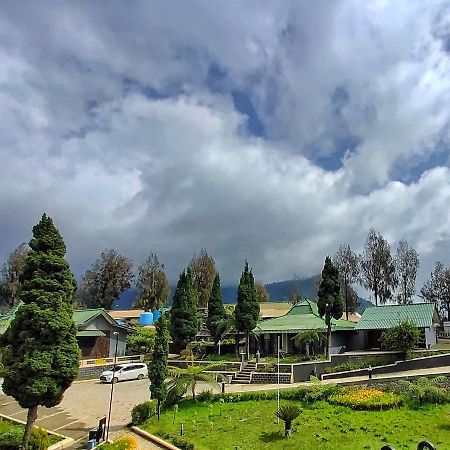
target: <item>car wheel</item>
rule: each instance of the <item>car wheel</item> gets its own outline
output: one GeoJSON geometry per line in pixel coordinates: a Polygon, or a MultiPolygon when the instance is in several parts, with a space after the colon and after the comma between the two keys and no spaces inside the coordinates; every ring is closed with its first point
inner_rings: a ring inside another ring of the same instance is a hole
{"type": "Polygon", "coordinates": [[[112,380],[113,385],[114,384],[118,382],[118,378],[116,377],[115,376],[112,380]]]}
{"type": "Polygon", "coordinates": [[[144,377],[144,375],[143,374],[139,374],[137,378],[138,380],[142,380],[144,377]]]}

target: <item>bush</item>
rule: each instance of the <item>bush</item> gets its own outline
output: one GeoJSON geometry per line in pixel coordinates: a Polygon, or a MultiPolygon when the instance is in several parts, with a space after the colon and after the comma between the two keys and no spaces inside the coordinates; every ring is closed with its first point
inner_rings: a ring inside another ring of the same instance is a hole
{"type": "Polygon", "coordinates": [[[45,450],[51,445],[50,438],[49,434],[44,430],[40,428],[34,428],[30,437],[28,448],[30,450],[45,450]]]}
{"type": "Polygon", "coordinates": [[[400,406],[402,403],[402,397],[391,392],[384,392],[378,389],[370,388],[359,388],[357,389],[351,390],[329,397],[328,401],[333,404],[350,407],[355,410],[382,410],[389,409],[400,406]]]}
{"type": "Polygon", "coordinates": [[[155,400],[150,400],[152,401],[147,401],[139,404],[134,407],[131,412],[132,421],[134,425],[139,425],[143,423],[151,417],[157,413],[157,404],[155,400]]]}
{"type": "Polygon", "coordinates": [[[14,424],[4,421],[0,422],[0,449],[5,450],[15,450],[19,447],[22,440],[24,429],[18,425],[14,424]]]}
{"type": "Polygon", "coordinates": [[[103,444],[99,447],[103,450],[133,450],[137,449],[137,443],[135,439],[131,436],[126,436],[124,437],[119,439],[112,443],[103,444]]]}
{"type": "Polygon", "coordinates": [[[194,450],[195,447],[193,443],[188,439],[184,437],[181,437],[159,431],[158,430],[158,434],[160,437],[170,441],[177,447],[182,450],[194,450]]]}
{"type": "Polygon", "coordinates": [[[213,400],[215,396],[211,390],[205,390],[203,391],[196,396],[197,400],[201,402],[211,401],[213,400]]]}
{"type": "Polygon", "coordinates": [[[414,381],[400,380],[394,389],[399,393],[402,394],[409,403],[422,406],[429,403],[437,404],[442,403],[450,403],[450,393],[446,389],[439,386],[439,383],[444,381],[445,377],[428,378],[424,377],[421,377],[414,381]]]}
{"type": "Polygon", "coordinates": [[[413,348],[415,347],[420,337],[420,331],[414,324],[408,321],[403,321],[398,325],[383,332],[381,335],[380,341],[383,348],[390,350],[399,351],[403,353],[405,359],[409,357],[413,348]]]}
{"type": "Polygon", "coordinates": [[[366,358],[358,360],[351,360],[341,364],[325,368],[325,373],[333,373],[367,368],[370,366],[374,367],[384,365],[391,364],[395,362],[396,358],[395,356],[387,356],[382,358],[366,358]]]}
{"type": "Polygon", "coordinates": [[[154,346],[156,331],[152,329],[148,329],[143,327],[139,325],[133,325],[133,332],[127,335],[126,354],[129,355],[144,354],[148,354],[152,352],[154,346]]]}

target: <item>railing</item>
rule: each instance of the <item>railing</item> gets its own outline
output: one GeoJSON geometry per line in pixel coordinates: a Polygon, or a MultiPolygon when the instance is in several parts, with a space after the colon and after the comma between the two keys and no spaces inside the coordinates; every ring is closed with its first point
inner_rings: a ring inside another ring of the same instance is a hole
{"type": "Polygon", "coordinates": [[[144,362],[144,355],[134,355],[132,356],[120,356],[116,358],[112,357],[105,358],[91,359],[85,359],[79,361],[79,366],[80,368],[96,366],[109,365],[116,363],[117,364],[123,363],[138,362],[144,362]]]}
{"type": "MultiPolygon", "coordinates": [[[[418,444],[417,449],[418,450],[436,450],[436,448],[431,442],[427,441],[422,441],[418,444]]],[[[395,450],[395,448],[389,445],[386,445],[382,447],[381,450],[395,450]]]]}

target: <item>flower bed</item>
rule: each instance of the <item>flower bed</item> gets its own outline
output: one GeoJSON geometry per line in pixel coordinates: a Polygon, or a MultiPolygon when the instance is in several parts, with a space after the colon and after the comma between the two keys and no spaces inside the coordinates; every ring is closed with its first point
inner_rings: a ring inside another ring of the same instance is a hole
{"type": "Polygon", "coordinates": [[[349,390],[339,394],[330,397],[329,402],[333,404],[349,407],[356,410],[384,410],[394,408],[400,406],[402,403],[402,397],[391,392],[386,392],[373,388],[358,388],[360,389],[349,390]]]}

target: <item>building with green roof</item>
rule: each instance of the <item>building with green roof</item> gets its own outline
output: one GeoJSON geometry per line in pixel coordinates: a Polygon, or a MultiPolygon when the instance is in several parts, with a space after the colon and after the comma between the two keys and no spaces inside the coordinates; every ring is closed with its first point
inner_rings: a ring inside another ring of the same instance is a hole
{"type": "Polygon", "coordinates": [[[436,329],[440,324],[439,316],[434,303],[417,303],[405,305],[392,305],[380,306],[366,309],[354,329],[364,335],[364,348],[376,348],[380,347],[380,337],[382,332],[397,325],[406,320],[412,323],[421,330],[422,336],[422,345],[429,348],[437,343],[437,336],[436,329]]]}
{"type": "MultiPolygon", "coordinates": [[[[102,358],[114,356],[117,336],[117,356],[124,356],[126,349],[126,338],[130,328],[119,324],[109,315],[107,311],[101,308],[85,309],[75,310],[73,314],[73,319],[77,329],[77,341],[81,350],[83,358],[102,358]],[[117,331],[117,335],[113,334],[117,331]]],[[[0,335],[5,332],[21,304],[20,301],[15,307],[0,315],[0,335]]]]}
{"type": "MultiPolygon", "coordinates": [[[[326,325],[324,319],[319,316],[316,302],[305,300],[293,306],[285,315],[271,319],[259,321],[257,325],[253,331],[255,335],[259,336],[262,350],[267,354],[276,353],[277,345],[277,336],[281,337],[281,348],[284,353],[298,353],[303,350],[295,347],[294,338],[298,333],[309,330],[326,331],[326,325]]],[[[338,320],[332,319],[332,325],[331,348],[332,353],[338,353],[348,350],[352,350],[359,345],[358,334],[355,330],[356,323],[341,319],[338,320]]]]}

